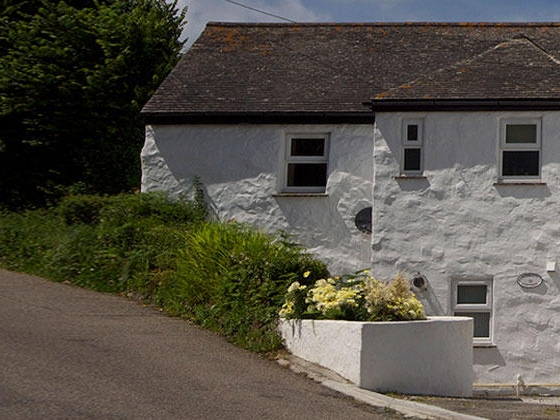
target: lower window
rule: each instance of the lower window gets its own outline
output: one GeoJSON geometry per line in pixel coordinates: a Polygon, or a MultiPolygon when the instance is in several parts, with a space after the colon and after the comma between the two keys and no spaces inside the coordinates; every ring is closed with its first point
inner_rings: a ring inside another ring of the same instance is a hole
{"type": "Polygon", "coordinates": [[[493,316],[492,280],[458,280],[453,283],[452,312],[454,316],[463,316],[473,318],[474,327],[473,332],[473,340],[474,344],[492,344],[493,340],[492,334],[493,330],[492,326],[493,316]]]}

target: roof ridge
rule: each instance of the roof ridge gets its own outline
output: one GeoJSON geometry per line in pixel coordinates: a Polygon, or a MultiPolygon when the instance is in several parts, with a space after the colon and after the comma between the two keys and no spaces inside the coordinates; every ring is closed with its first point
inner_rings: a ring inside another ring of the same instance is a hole
{"type": "Polygon", "coordinates": [[[477,27],[560,27],[560,21],[540,22],[518,22],[514,21],[502,22],[437,22],[421,21],[399,22],[297,22],[293,23],[283,22],[237,22],[215,21],[211,21],[206,24],[208,26],[249,27],[286,26],[301,26],[316,27],[320,26],[329,27],[343,26],[348,27],[361,27],[365,26],[378,27],[477,27]]]}

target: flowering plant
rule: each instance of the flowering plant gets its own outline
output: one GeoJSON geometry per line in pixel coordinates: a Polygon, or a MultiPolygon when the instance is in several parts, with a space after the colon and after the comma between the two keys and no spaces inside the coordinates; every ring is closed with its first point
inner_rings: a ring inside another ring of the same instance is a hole
{"type": "MultiPolygon", "coordinates": [[[[314,287],[309,288],[297,282],[291,284],[286,294],[285,301],[279,314],[282,318],[293,319],[331,319],[365,321],[399,321],[421,319],[425,319],[424,309],[421,303],[410,290],[409,281],[400,272],[390,283],[384,283],[372,277],[367,269],[353,275],[316,280],[314,287]]],[[[305,272],[303,277],[308,278],[309,272],[305,272]]]]}

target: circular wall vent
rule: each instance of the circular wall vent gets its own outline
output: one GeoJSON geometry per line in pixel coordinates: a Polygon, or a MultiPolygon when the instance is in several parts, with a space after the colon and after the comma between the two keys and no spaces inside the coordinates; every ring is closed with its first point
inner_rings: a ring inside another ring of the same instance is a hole
{"type": "Polygon", "coordinates": [[[372,233],[372,207],[366,207],[359,211],[355,217],[355,224],[358,230],[364,233],[368,233],[368,234],[372,233]]]}

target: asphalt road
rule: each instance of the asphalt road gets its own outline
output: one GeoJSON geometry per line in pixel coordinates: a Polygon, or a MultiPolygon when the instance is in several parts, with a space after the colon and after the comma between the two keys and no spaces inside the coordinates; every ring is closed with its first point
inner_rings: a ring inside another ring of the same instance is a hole
{"type": "Polygon", "coordinates": [[[403,419],[401,415],[365,405],[328,389],[271,361],[228,344],[223,338],[178,319],[165,316],[156,310],[117,296],[102,294],[30,276],[0,270],[0,419],[323,419],[403,419]]]}

